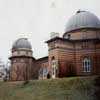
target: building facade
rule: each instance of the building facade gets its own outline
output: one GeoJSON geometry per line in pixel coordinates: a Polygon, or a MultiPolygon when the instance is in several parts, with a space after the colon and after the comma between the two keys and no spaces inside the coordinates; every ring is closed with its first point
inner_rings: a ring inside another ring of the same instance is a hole
{"type": "Polygon", "coordinates": [[[68,22],[66,26],[65,32],[62,37],[57,36],[59,35],[53,37],[47,41],[46,42],[48,45],[48,55],[49,56],[38,59],[35,59],[32,55],[32,48],[30,44],[27,39],[18,39],[14,44],[12,48],[12,55],[10,58],[11,62],[11,69],[10,74],[11,80],[19,80],[32,79],[36,78],[37,79],[43,79],[60,77],[77,76],[97,75],[99,75],[100,73],[100,21],[95,15],[90,12],[86,11],[77,11],[76,14],[71,17],[68,22]]]}

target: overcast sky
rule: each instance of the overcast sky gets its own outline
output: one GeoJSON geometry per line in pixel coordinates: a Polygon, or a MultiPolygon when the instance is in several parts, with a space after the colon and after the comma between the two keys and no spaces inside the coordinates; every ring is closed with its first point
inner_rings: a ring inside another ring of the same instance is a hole
{"type": "Polygon", "coordinates": [[[100,0],[0,0],[0,58],[2,58],[4,62],[7,62],[7,60],[10,55],[12,45],[15,40],[19,38],[24,37],[28,37],[30,42],[31,42],[33,49],[33,56],[37,58],[38,58],[49,55],[48,54],[48,48],[45,42],[45,41],[49,39],[51,31],[52,32],[59,32],[61,37],[64,32],[65,26],[69,18],[76,13],[76,11],[80,9],[89,11],[95,14],[100,18],[100,0]],[[23,35],[24,32],[24,36],[23,35]]]}

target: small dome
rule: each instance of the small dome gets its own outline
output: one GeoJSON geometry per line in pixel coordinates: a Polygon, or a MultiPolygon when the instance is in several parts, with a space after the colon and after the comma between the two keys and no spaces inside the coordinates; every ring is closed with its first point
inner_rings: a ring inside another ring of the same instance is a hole
{"type": "Polygon", "coordinates": [[[27,38],[21,38],[17,40],[14,42],[14,43],[12,48],[16,50],[31,50],[32,48],[31,44],[30,43],[27,38]]]}
{"type": "Polygon", "coordinates": [[[100,20],[97,18],[98,17],[93,14],[87,11],[77,11],[77,13],[70,18],[66,26],[65,33],[67,33],[71,31],[83,28],[100,28],[100,20]]]}

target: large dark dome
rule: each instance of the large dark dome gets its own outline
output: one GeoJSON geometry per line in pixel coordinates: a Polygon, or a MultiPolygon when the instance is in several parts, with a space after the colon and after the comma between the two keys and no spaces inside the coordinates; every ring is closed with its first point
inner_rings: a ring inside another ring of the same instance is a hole
{"type": "Polygon", "coordinates": [[[93,14],[87,11],[77,11],[77,13],[70,18],[66,26],[65,32],[67,33],[68,32],[79,29],[84,28],[100,28],[100,20],[97,18],[98,17],[93,14]]]}
{"type": "Polygon", "coordinates": [[[30,43],[27,38],[21,38],[17,40],[14,42],[14,43],[12,48],[16,50],[31,50],[32,48],[30,43]]]}

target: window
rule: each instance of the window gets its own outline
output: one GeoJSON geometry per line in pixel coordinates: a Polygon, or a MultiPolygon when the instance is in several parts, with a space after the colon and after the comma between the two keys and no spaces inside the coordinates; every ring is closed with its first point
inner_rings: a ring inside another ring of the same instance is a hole
{"type": "Polygon", "coordinates": [[[83,40],[84,39],[87,39],[87,33],[85,31],[82,35],[83,40]]]}
{"type": "Polygon", "coordinates": [[[42,79],[46,79],[47,78],[48,70],[48,69],[44,67],[45,68],[40,68],[39,73],[39,78],[42,79]]]}
{"type": "Polygon", "coordinates": [[[56,62],[54,57],[53,57],[51,62],[52,70],[52,78],[55,78],[56,76],[56,62]]]}
{"type": "Polygon", "coordinates": [[[44,69],[40,68],[39,73],[39,79],[42,79],[43,77],[43,70],[44,69]]]}
{"type": "Polygon", "coordinates": [[[20,55],[20,51],[18,51],[18,55],[20,55]]]}
{"type": "Polygon", "coordinates": [[[83,49],[87,49],[88,47],[88,41],[84,41],[83,43],[82,41],[82,47],[83,49]]]}
{"type": "Polygon", "coordinates": [[[48,70],[47,68],[43,68],[43,79],[46,78],[47,78],[48,70]]]}
{"type": "Polygon", "coordinates": [[[82,35],[82,39],[84,40],[82,43],[82,47],[83,49],[87,49],[88,47],[88,41],[87,40],[88,36],[86,31],[84,31],[82,35]]]}
{"type": "Polygon", "coordinates": [[[68,39],[70,39],[71,35],[72,34],[68,34],[68,39]]]}
{"type": "Polygon", "coordinates": [[[26,55],[28,55],[28,51],[26,51],[26,55]]]}
{"type": "Polygon", "coordinates": [[[85,57],[83,60],[83,71],[86,72],[90,72],[90,59],[89,61],[88,57],[85,57]]]}

